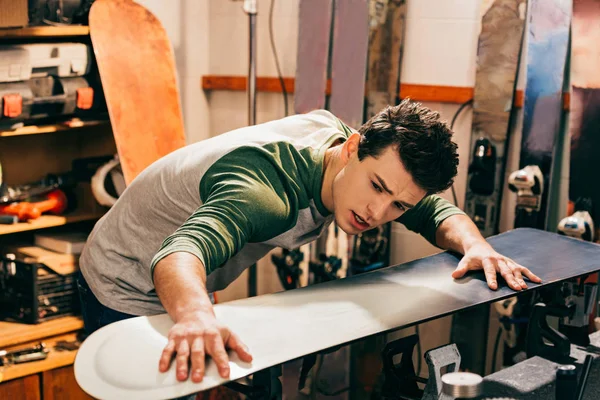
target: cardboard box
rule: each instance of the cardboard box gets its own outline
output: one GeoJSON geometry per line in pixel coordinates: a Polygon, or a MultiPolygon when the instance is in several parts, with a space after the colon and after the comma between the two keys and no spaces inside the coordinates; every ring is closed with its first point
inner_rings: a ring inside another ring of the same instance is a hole
{"type": "Polygon", "coordinates": [[[24,27],[28,25],[28,0],[0,0],[0,28],[13,28],[24,27]]]}
{"type": "Polygon", "coordinates": [[[35,245],[55,252],[66,254],[81,254],[82,250],[85,245],[88,234],[83,232],[65,232],[61,233],[43,233],[35,234],[34,237],[35,245]]]}

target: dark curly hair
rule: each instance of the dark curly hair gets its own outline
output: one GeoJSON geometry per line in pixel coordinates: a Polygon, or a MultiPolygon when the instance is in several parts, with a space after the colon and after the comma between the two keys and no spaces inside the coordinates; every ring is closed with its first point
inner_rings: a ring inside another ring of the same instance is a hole
{"type": "Polygon", "coordinates": [[[457,172],[458,161],[457,146],[451,139],[453,134],[445,122],[440,121],[439,113],[433,111],[418,103],[406,99],[396,106],[388,106],[373,117],[358,129],[361,136],[358,152],[358,157],[361,161],[368,156],[376,157],[390,146],[394,146],[398,149],[401,161],[406,169],[414,179],[415,183],[429,194],[439,193],[447,189],[452,185],[457,172]]]}

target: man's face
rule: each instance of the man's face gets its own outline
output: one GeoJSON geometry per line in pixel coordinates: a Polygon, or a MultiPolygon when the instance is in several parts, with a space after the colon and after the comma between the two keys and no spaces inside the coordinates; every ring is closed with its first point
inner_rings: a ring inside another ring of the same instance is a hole
{"type": "Polygon", "coordinates": [[[389,147],[376,158],[368,156],[359,162],[356,149],[351,145],[348,152],[347,163],[334,179],[333,188],[334,212],[337,225],[348,234],[357,234],[394,220],[401,216],[404,212],[413,207],[425,196],[426,192],[415,184],[412,177],[406,170],[401,161],[397,150],[393,147],[389,147]]]}

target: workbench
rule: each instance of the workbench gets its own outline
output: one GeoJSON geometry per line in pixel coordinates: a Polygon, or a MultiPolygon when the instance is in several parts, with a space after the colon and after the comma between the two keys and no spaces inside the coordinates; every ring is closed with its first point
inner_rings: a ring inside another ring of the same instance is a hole
{"type": "Polygon", "coordinates": [[[55,344],[62,341],[69,342],[76,342],[83,328],[83,321],[78,317],[69,316],[55,319],[35,325],[30,325],[4,321],[0,322],[0,349],[12,351],[30,347],[43,341],[49,350],[47,358],[43,360],[11,365],[6,367],[0,367],[0,399],[16,399],[33,400],[40,399],[49,400],[70,398],[68,399],[92,399],[80,389],[75,380],[72,367],[77,350],[61,350],[55,349],[55,344]]]}

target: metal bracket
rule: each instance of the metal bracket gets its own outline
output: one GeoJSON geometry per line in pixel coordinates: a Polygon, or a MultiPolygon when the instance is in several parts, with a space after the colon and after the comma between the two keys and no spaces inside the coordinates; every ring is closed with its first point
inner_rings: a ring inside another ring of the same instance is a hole
{"type": "Polygon", "coordinates": [[[539,356],[559,363],[567,363],[571,361],[570,356],[570,348],[571,344],[568,338],[560,332],[549,326],[546,316],[567,317],[571,317],[575,310],[575,305],[571,304],[566,306],[547,306],[543,303],[538,303],[533,306],[529,323],[527,334],[527,357],[539,356]],[[544,339],[552,344],[545,344],[544,339]]]}
{"type": "Polygon", "coordinates": [[[574,310],[573,315],[561,319],[559,327],[559,331],[566,335],[573,344],[585,347],[590,344],[589,331],[589,318],[593,310],[594,303],[597,296],[597,284],[593,283],[585,283],[585,278],[581,277],[580,282],[563,282],[562,289],[566,298],[565,300],[567,304],[574,304],[574,310]]]}
{"type": "Polygon", "coordinates": [[[442,383],[441,376],[442,369],[447,367],[447,372],[458,372],[460,367],[461,357],[457,346],[453,343],[429,350],[425,354],[425,358],[428,366],[429,374],[429,379],[424,389],[423,400],[452,400],[452,397],[442,393],[442,383]]]}
{"type": "Polygon", "coordinates": [[[461,359],[457,346],[453,344],[446,345],[427,351],[424,356],[429,369],[429,380],[416,375],[412,358],[414,348],[418,341],[418,335],[412,335],[407,337],[388,343],[382,353],[385,380],[382,389],[382,398],[386,400],[416,399],[427,400],[443,400],[451,398],[442,394],[441,370],[446,367],[448,372],[458,371],[461,359]],[[424,390],[419,389],[417,382],[426,384],[424,390]],[[394,358],[401,355],[399,364],[394,363],[394,358]]]}
{"type": "Polygon", "coordinates": [[[281,364],[255,373],[253,375],[251,385],[245,385],[238,382],[230,382],[225,384],[226,387],[242,394],[249,400],[282,400],[282,385],[279,378],[282,374],[281,364]]]}

